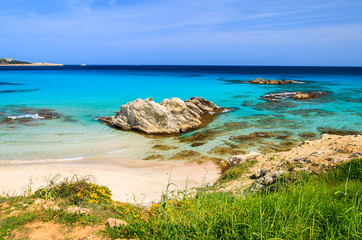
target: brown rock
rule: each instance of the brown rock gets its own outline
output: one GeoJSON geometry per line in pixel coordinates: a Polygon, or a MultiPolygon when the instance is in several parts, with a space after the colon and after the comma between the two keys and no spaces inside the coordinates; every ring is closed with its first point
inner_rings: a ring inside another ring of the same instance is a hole
{"type": "Polygon", "coordinates": [[[303,92],[299,91],[297,92],[289,92],[273,93],[265,95],[263,97],[265,100],[273,102],[277,102],[284,99],[289,98],[297,100],[304,100],[318,98],[326,95],[328,94],[326,92],[318,91],[303,92]]]}
{"type": "Polygon", "coordinates": [[[258,78],[254,79],[246,83],[257,84],[261,84],[274,85],[278,85],[294,83],[296,82],[292,80],[275,80],[271,79],[267,80],[262,78],[258,78]]]}
{"type": "Polygon", "coordinates": [[[158,150],[167,151],[170,150],[179,148],[175,146],[171,146],[156,144],[158,145],[155,145],[151,148],[158,150]]]}
{"type": "Polygon", "coordinates": [[[156,154],[152,154],[154,155],[151,155],[147,157],[143,158],[143,160],[161,160],[161,161],[165,160],[165,157],[162,155],[156,154]]]}

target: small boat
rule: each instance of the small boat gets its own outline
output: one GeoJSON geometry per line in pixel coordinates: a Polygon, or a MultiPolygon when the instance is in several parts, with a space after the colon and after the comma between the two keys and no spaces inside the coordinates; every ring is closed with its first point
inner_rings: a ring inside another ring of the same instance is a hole
{"type": "Polygon", "coordinates": [[[86,66],[86,64],[82,64],[79,66],[86,66]]]}

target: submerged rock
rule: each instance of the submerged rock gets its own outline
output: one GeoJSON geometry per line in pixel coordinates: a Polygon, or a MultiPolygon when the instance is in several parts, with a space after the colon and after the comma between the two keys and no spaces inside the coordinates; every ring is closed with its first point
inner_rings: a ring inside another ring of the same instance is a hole
{"type": "Polygon", "coordinates": [[[213,154],[224,156],[229,155],[235,155],[246,154],[247,152],[243,150],[235,148],[227,147],[217,146],[215,147],[209,151],[209,154],[215,155],[213,154]]]}
{"type": "Polygon", "coordinates": [[[293,110],[286,110],[281,112],[294,115],[299,115],[306,118],[313,118],[317,116],[322,117],[326,117],[336,115],[336,113],[329,111],[321,109],[297,109],[293,110]]]}
{"type": "Polygon", "coordinates": [[[121,106],[120,110],[115,116],[98,118],[99,120],[105,122],[111,126],[117,127],[123,130],[133,130],[142,132],[148,134],[176,134],[193,130],[204,126],[210,122],[219,114],[227,110],[226,108],[221,108],[209,101],[198,97],[193,97],[189,100],[183,101],[178,98],[165,99],[160,103],[153,102],[151,97],[145,100],[139,99],[121,106]]]}
{"type": "Polygon", "coordinates": [[[240,142],[246,141],[259,139],[264,138],[270,138],[275,136],[275,133],[273,132],[254,132],[247,135],[231,136],[229,139],[233,141],[240,142]]]}
{"type": "Polygon", "coordinates": [[[253,103],[253,101],[249,100],[244,101],[241,105],[247,107],[251,106],[253,103]]]}
{"type": "Polygon", "coordinates": [[[162,155],[158,154],[154,154],[152,155],[151,155],[147,157],[143,158],[143,160],[161,160],[161,161],[165,160],[165,157],[162,155]]]}
{"type": "Polygon", "coordinates": [[[300,133],[297,135],[303,138],[315,138],[316,136],[316,134],[311,132],[302,132],[304,133],[300,133]]]}
{"type": "Polygon", "coordinates": [[[161,144],[157,144],[152,147],[152,148],[158,150],[167,151],[169,150],[176,149],[179,147],[173,146],[163,145],[161,144]]]}
{"type": "Polygon", "coordinates": [[[316,91],[304,92],[299,91],[297,92],[290,92],[274,93],[268,94],[263,96],[263,99],[273,102],[277,102],[284,99],[289,98],[297,100],[302,100],[313,99],[325,96],[328,94],[325,92],[320,91],[316,91]]]}
{"type": "Polygon", "coordinates": [[[293,108],[297,106],[298,106],[298,104],[294,102],[290,101],[266,101],[264,102],[258,102],[257,104],[253,105],[253,108],[260,111],[272,111],[276,112],[285,111],[285,109],[289,108],[293,108]]]}
{"type": "Polygon", "coordinates": [[[21,126],[40,126],[44,124],[37,121],[47,120],[58,119],[62,117],[62,115],[53,109],[27,107],[23,105],[11,105],[0,109],[0,126],[4,125],[9,128],[15,128],[21,126]]]}
{"type": "Polygon", "coordinates": [[[203,142],[207,141],[212,140],[216,137],[217,137],[225,133],[225,131],[221,130],[212,130],[208,129],[198,132],[197,132],[189,136],[183,137],[185,136],[180,136],[179,139],[182,142],[192,143],[197,142],[203,142]]]}
{"type": "Polygon", "coordinates": [[[202,154],[198,152],[190,150],[183,150],[177,153],[168,160],[189,160],[196,159],[202,156],[202,154]]]}
{"type": "Polygon", "coordinates": [[[197,142],[193,143],[189,146],[194,147],[198,147],[203,145],[207,143],[205,142],[197,142]]]}
{"type": "Polygon", "coordinates": [[[323,134],[328,133],[326,134],[342,135],[342,136],[349,135],[361,135],[362,133],[362,132],[358,131],[350,130],[340,129],[336,129],[329,127],[319,127],[317,128],[320,133],[323,134]]]}

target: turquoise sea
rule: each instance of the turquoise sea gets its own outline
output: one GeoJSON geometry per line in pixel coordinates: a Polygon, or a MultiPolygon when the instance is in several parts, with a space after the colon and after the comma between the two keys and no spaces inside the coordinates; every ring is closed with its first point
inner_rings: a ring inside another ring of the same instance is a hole
{"type": "Polygon", "coordinates": [[[190,150],[207,156],[225,158],[229,154],[220,150],[261,151],[278,151],[304,140],[318,138],[323,131],[332,130],[362,131],[362,68],[354,67],[289,67],[215,66],[66,66],[62,67],[0,67],[0,162],[33,160],[60,161],[74,160],[91,157],[95,158],[168,159],[183,150],[190,150]],[[159,102],[165,98],[178,97],[184,100],[194,96],[203,97],[223,107],[233,107],[233,111],[221,115],[205,128],[178,136],[155,138],[131,132],[125,132],[112,128],[97,121],[97,117],[114,115],[121,105],[139,98],[153,97],[154,101],[159,102]],[[268,102],[261,98],[264,94],[287,91],[326,91],[327,95],[320,98],[301,101],[286,99],[279,102],[268,102]],[[281,85],[257,85],[242,83],[260,77],[267,79],[291,79],[302,83],[281,85]],[[268,133],[271,137],[243,140],[237,136],[244,136],[256,132],[268,133]],[[159,150],[155,145],[171,146],[170,150],[159,150]],[[309,133],[308,137],[300,136],[299,133],[309,133]],[[44,114],[50,119],[43,119],[44,114]]]}

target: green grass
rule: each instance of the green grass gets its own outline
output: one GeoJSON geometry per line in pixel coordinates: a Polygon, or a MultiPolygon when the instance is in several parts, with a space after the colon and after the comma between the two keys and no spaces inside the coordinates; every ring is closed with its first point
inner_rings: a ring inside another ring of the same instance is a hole
{"type": "Polygon", "coordinates": [[[254,165],[256,162],[254,159],[253,161],[243,162],[239,164],[232,167],[226,171],[221,175],[217,181],[218,183],[222,183],[234,180],[240,177],[245,171],[246,170],[254,165]]]}
{"type": "MultiPolygon", "coordinates": [[[[195,196],[185,194],[181,200],[164,200],[157,204],[152,205],[149,209],[126,203],[110,201],[110,192],[104,187],[88,183],[86,179],[77,179],[53,184],[45,189],[38,191],[36,195],[24,198],[0,199],[0,203],[5,201],[12,206],[20,206],[25,202],[31,203],[35,197],[51,198],[56,200],[62,207],[61,211],[46,210],[0,219],[0,239],[8,234],[9,229],[16,229],[31,221],[52,221],[72,225],[87,225],[103,223],[108,217],[123,219],[129,224],[125,227],[105,228],[103,235],[112,239],[123,238],[148,239],[362,239],[362,186],[361,173],[362,159],[354,159],[331,170],[326,174],[317,174],[295,173],[287,174],[278,180],[277,186],[264,191],[252,192],[235,196],[230,193],[213,191],[209,188],[201,188],[195,196]],[[88,215],[69,214],[64,211],[64,207],[76,203],[92,209],[92,213],[88,215]],[[74,195],[82,195],[80,199],[71,197],[74,195]],[[95,202],[89,199],[98,200],[95,202]]],[[[242,172],[246,165],[240,165],[229,172],[223,181],[235,179],[233,171],[242,172]]]]}
{"type": "MultiPolygon", "coordinates": [[[[362,184],[359,178],[351,179],[351,171],[344,171],[347,167],[355,165],[362,166],[361,159],[357,159],[336,169],[332,170],[329,174],[319,175],[294,174],[279,181],[280,186],[271,191],[253,193],[243,196],[234,196],[228,193],[200,191],[196,197],[179,201],[169,201],[164,204],[155,205],[149,210],[145,212],[143,217],[137,217],[126,215],[123,219],[129,222],[129,226],[113,229],[108,229],[106,234],[114,238],[169,239],[361,239],[362,229],[361,197],[362,191],[362,184]]],[[[360,172],[356,175],[360,176],[360,172]]]]}

